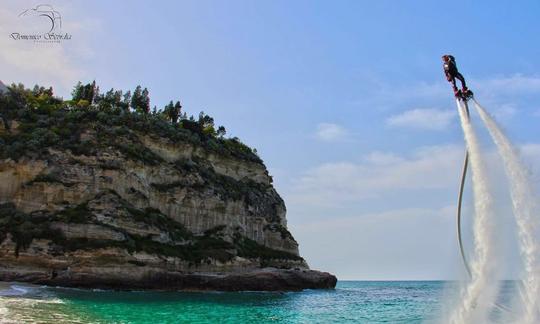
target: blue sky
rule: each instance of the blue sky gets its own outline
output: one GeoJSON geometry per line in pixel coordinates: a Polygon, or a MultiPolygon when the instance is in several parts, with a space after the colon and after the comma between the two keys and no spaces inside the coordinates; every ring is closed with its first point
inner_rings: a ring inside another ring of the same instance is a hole
{"type": "MultiPolygon", "coordinates": [[[[521,147],[533,170],[540,164],[540,45],[537,40],[540,33],[540,3],[536,1],[222,1],[136,1],[48,2],[63,14],[63,30],[72,34],[74,38],[61,44],[41,44],[13,41],[8,35],[22,27],[18,12],[38,4],[31,1],[3,1],[0,8],[0,79],[5,82],[51,85],[66,97],[77,80],[96,80],[102,88],[133,89],[138,83],[149,88],[153,104],[161,107],[171,99],[180,99],[189,115],[204,110],[247,144],[256,147],[274,177],[276,187],[286,201],[290,227],[311,267],[335,272],[341,279],[450,279],[461,273],[455,241],[454,204],[463,147],[463,140],[451,91],[442,73],[440,56],[446,52],[455,55],[459,66],[480,101],[492,112],[521,147]]],[[[486,150],[493,149],[486,140],[486,150]]]]}

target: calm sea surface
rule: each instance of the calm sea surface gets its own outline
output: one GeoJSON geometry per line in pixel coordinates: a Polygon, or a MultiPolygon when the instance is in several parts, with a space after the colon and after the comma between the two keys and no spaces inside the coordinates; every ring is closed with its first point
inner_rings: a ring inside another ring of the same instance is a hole
{"type": "Polygon", "coordinates": [[[34,287],[30,288],[23,285],[11,284],[0,290],[0,323],[412,323],[433,322],[439,315],[445,292],[448,288],[444,282],[381,282],[339,281],[335,290],[310,290],[294,293],[266,293],[246,292],[242,293],[156,292],[120,292],[34,287]]]}

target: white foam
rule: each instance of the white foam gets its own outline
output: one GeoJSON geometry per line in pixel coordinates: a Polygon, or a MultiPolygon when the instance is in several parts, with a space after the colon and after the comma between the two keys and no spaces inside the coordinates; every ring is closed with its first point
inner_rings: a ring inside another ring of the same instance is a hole
{"type": "Polygon", "coordinates": [[[457,104],[466,143],[469,154],[472,173],[472,179],[475,213],[473,222],[474,244],[474,255],[471,261],[471,279],[461,291],[460,301],[450,315],[450,323],[486,323],[489,311],[493,305],[496,296],[495,275],[496,267],[493,263],[495,259],[494,243],[493,213],[493,200],[478,139],[465,109],[458,99],[457,104]]]}
{"type": "Polygon", "coordinates": [[[524,313],[520,323],[540,323],[540,278],[538,272],[540,269],[540,249],[539,242],[537,238],[539,233],[539,206],[533,185],[530,180],[530,172],[522,161],[518,151],[487,111],[475,101],[475,106],[488,130],[497,147],[498,151],[502,158],[510,185],[510,191],[514,214],[518,228],[521,252],[524,261],[525,275],[522,296],[524,313]]]}

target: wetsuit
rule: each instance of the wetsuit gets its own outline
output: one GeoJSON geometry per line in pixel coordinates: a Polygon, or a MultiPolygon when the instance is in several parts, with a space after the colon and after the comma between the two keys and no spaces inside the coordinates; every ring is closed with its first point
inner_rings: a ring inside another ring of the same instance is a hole
{"type": "Polygon", "coordinates": [[[445,73],[446,76],[448,81],[452,83],[454,91],[455,91],[459,90],[457,88],[455,79],[457,78],[462,84],[463,89],[466,89],[466,85],[464,77],[458,71],[454,57],[449,55],[449,60],[444,62],[443,65],[445,73]]]}

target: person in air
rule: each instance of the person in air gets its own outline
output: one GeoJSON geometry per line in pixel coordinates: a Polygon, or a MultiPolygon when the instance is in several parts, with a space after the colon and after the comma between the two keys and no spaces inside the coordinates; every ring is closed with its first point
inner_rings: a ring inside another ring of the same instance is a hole
{"type": "Polygon", "coordinates": [[[456,85],[456,78],[461,81],[462,87],[462,93],[466,94],[466,93],[470,92],[466,86],[466,83],[464,78],[461,73],[459,73],[456,65],[455,58],[451,55],[444,55],[442,56],[444,71],[448,81],[452,83],[453,89],[456,96],[458,95],[459,91],[456,85]]]}

